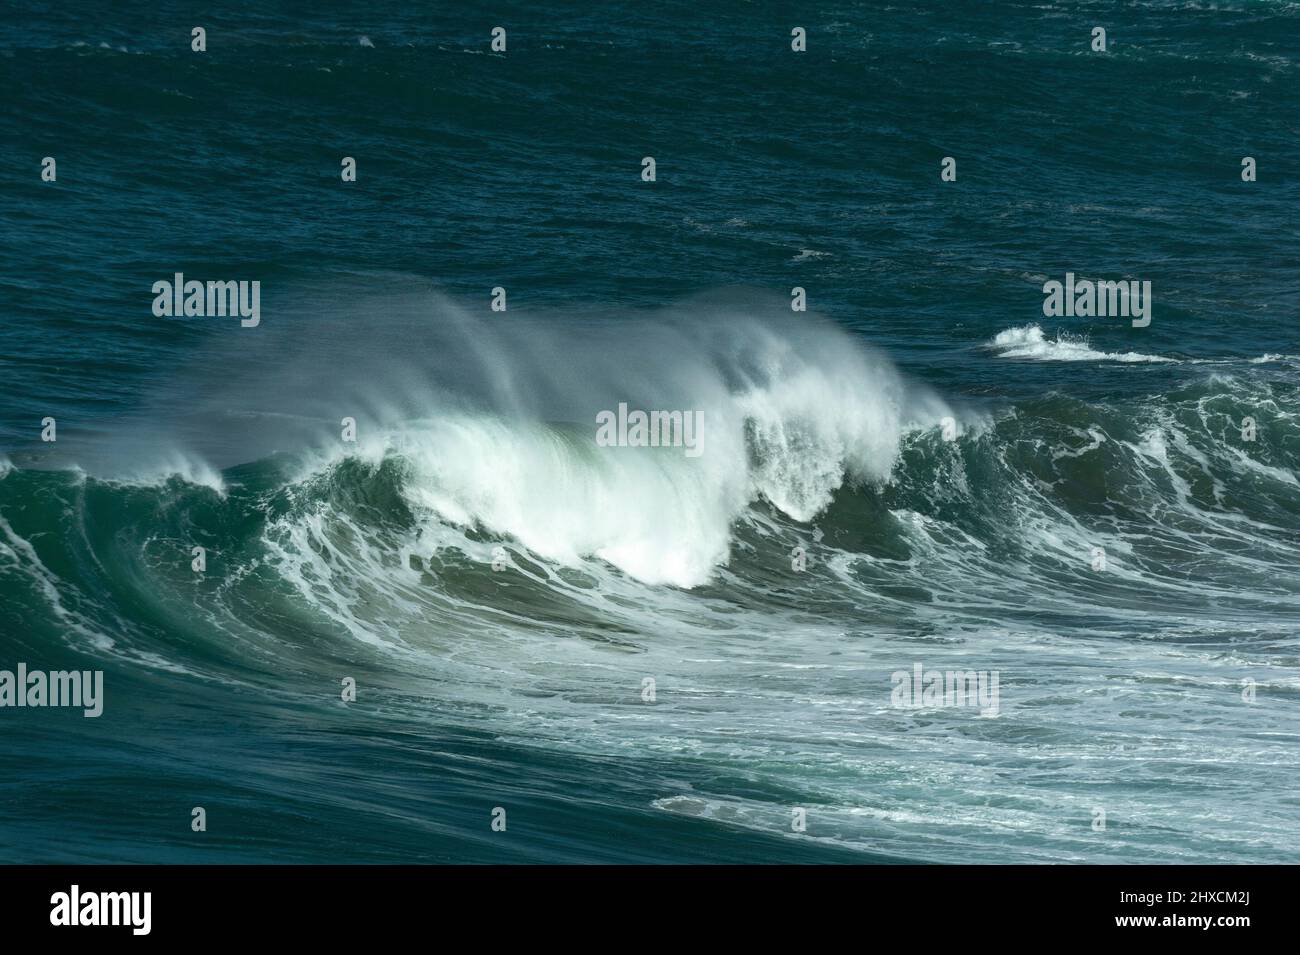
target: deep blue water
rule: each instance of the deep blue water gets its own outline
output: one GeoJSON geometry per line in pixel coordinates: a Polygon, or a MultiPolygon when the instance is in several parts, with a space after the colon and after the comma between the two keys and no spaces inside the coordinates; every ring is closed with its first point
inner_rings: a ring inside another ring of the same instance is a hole
{"type": "Polygon", "coordinates": [[[657,4],[226,5],[219,14],[175,4],[54,5],[16,0],[0,17],[0,668],[103,670],[105,712],[0,707],[0,861],[1300,862],[1300,726],[1300,216],[1300,4],[1294,2],[657,4]],[[704,453],[597,446],[593,416],[619,405],[701,412],[704,453]],[[998,710],[892,706],[893,675],[916,665],[999,674],[998,710]],[[179,272],[194,280],[261,282],[260,319],[154,316],[152,285],[179,272]],[[1044,315],[1046,281],[1150,281],[1151,321],[1044,315]],[[807,52],[791,51],[791,28],[807,29],[807,52]]]}

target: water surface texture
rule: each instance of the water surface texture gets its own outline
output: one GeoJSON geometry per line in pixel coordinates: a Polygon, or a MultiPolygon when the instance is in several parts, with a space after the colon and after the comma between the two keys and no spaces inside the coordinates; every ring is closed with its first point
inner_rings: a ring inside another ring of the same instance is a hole
{"type": "Polygon", "coordinates": [[[1015,862],[1300,863],[1300,306],[1300,4],[1293,2],[825,3],[223,4],[219,14],[172,2],[59,5],[9,0],[0,19],[0,670],[103,670],[104,711],[0,706],[0,862],[1015,862]],[[1044,283],[1076,279],[1151,282],[1150,318],[1044,315],[1044,283]],[[595,421],[619,407],[697,412],[700,450],[600,446],[595,421]],[[155,281],[259,281],[260,318],[154,316],[155,281]],[[998,679],[995,705],[899,706],[898,687],[917,668],[998,679]]]}

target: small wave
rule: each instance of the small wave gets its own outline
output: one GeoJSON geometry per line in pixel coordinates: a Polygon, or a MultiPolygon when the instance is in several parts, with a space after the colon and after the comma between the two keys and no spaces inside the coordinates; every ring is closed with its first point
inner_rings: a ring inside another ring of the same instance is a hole
{"type": "Polygon", "coordinates": [[[1039,325],[1031,325],[1001,331],[987,346],[998,351],[998,358],[1024,358],[1042,361],[1109,361],[1131,363],[1143,362],[1160,363],[1178,363],[1177,359],[1149,355],[1133,352],[1102,352],[1091,348],[1086,338],[1059,332],[1054,340],[1048,339],[1039,325]]]}
{"type": "Polygon", "coordinates": [[[170,452],[158,456],[156,460],[146,464],[138,464],[124,470],[97,475],[97,479],[103,483],[135,487],[163,487],[175,479],[187,484],[210,489],[223,499],[228,492],[222,473],[203,460],[178,452],[170,452]]]}

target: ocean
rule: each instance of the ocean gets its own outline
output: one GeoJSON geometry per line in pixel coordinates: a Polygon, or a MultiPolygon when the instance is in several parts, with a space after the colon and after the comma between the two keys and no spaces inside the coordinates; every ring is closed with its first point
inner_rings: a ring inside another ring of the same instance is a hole
{"type": "Polygon", "coordinates": [[[1275,0],[852,3],[223,4],[220,13],[173,2],[56,5],[7,0],[0,26],[0,671],[102,673],[102,711],[46,704],[0,672],[0,863],[1300,863],[1300,146],[1300,3],[1275,0]],[[214,315],[210,281],[242,291],[214,315]],[[1127,283],[1085,307],[1079,288],[1127,283]]]}

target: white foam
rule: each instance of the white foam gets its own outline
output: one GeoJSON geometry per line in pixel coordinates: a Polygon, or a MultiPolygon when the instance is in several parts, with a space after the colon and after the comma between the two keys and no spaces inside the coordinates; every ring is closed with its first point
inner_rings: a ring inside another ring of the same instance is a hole
{"type": "Polygon", "coordinates": [[[208,488],[224,498],[228,491],[221,473],[201,458],[172,449],[155,455],[152,460],[105,472],[100,479],[108,483],[145,487],[160,487],[174,478],[195,486],[208,488]]]}
{"type": "Polygon", "coordinates": [[[666,321],[639,328],[608,327],[608,340],[557,338],[538,331],[525,351],[498,349],[482,334],[471,339],[490,360],[492,402],[473,407],[452,394],[432,393],[413,398],[427,414],[361,430],[358,445],[333,444],[307,465],[302,480],[350,456],[375,467],[392,455],[408,470],[401,490],[416,515],[516,541],[537,557],[572,568],[598,558],[644,583],[697,587],[728,561],[734,524],[761,498],[794,520],[809,521],[829,505],[835,490],[846,482],[882,482],[889,478],[907,429],[935,425],[952,411],[933,394],[905,382],[891,364],[831,325],[764,322],[727,312],[696,323],[666,321]],[[692,410],[698,415],[701,454],[688,457],[680,447],[601,447],[596,444],[596,413],[626,398],[638,408],[692,410]],[[529,394],[562,385],[567,420],[545,420],[529,407],[529,394]]]}
{"type": "MultiPolygon", "coordinates": [[[[700,407],[704,453],[690,458],[675,448],[596,447],[594,426],[561,426],[485,413],[456,412],[408,425],[358,450],[359,457],[373,465],[386,454],[398,455],[411,469],[403,491],[417,514],[515,539],[535,555],[570,567],[596,556],[644,583],[695,587],[708,581],[714,569],[728,560],[733,524],[761,497],[795,520],[810,521],[830,503],[832,494],[845,480],[885,481],[898,455],[901,435],[916,418],[904,418],[902,384],[888,366],[863,367],[855,374],[796,363],[766,382],[749,381],[733,392],[716,394],[700,407]]],[[[948,409],[937,402],[923,417],[937,418],[948,409]]]]}
{"type": "Polygon", "coordinates": [[[1097,351],[1091,348],[1086,338],[1059,332],[1055,340],[1048,340],[1038,324],[1003,330],[989,343],[989,347],[999,351],[998,357],[1009,358],[1024,358],[1043,361],[1099,361],[1132,362],[1175,362],[1178,360],[1133,352],[1115,353],[1097,351]]]}

